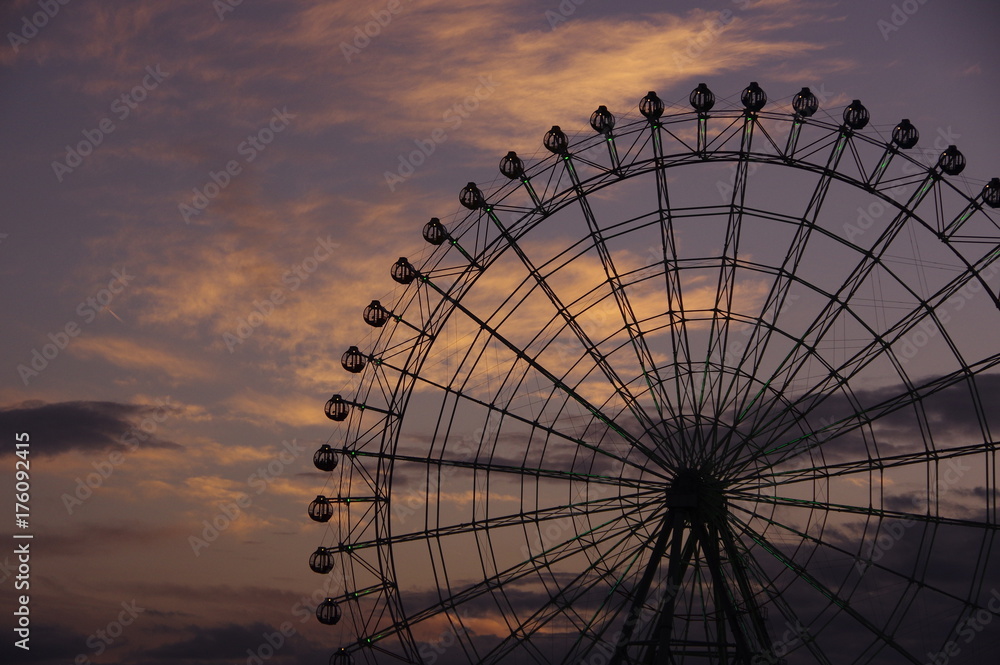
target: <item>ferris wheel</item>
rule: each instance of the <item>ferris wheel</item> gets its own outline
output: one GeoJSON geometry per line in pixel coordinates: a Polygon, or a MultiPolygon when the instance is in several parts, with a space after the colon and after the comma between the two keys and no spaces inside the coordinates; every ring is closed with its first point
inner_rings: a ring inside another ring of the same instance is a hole
{"type": "Polygon", "coordinates": [[[578,136],[552,126],[536,159],[506,153],[493,183],[466,185],[460,192],[461,213],[425,224],[426,256],[393,264],[394,302],[373,301],[362,313],[373,337],[342,354],[343,368],[358,378],[354,395],[333,395],[325,409],[336,428],[313,462],[330,476],[308,515],[327,526],[308,565],[336,583],[316,614],[341,640],[330,663],[572,663],[593,664],[926,663],[937,653],[975,648],[959,638],[975,622],[1000,617],[997,536],[1000,331],[1000,178],[977,184],[960,176],[966,160],[954,145],[927,158],[911,121],[876,126],[857,99],[834,118],[807,88],[771,108],[761,87],[752,82],[736,100],[719,100],[701,83],[681,107],[648,93],[624,122],[601,105],[578,136]]]}

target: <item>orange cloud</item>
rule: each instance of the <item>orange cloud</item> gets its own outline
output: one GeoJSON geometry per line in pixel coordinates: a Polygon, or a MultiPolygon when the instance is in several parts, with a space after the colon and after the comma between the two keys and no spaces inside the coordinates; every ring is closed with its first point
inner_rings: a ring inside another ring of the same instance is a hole
{"type": "Polygon", "coordinates": [[[191,358],[162,348],[158,348],[151,343],[129,338],[102,336],[98,337],[81,336],[70,348],[71,353],[85,359],[97,358],[126,369],[147,371],[164,375],[174,381],[204,380],[211,376],[210,370],[202,363],[191,358]]]}

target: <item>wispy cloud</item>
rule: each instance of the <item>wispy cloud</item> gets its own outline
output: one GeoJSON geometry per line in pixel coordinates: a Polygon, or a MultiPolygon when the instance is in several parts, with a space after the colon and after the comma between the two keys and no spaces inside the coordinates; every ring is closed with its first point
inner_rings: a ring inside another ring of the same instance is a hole
{"type": "Polygon", "coordinates": [[[86,360],[99,359],[125,369],[145,371],[164,376],[172,381],[184,381],[204,379],[211,377],[211,371],[202,363],[169,350],[158,348],[149,342],[141,342],[129,337],[106,337],[81,337],[71,349],[72,353],[86,360]]]}

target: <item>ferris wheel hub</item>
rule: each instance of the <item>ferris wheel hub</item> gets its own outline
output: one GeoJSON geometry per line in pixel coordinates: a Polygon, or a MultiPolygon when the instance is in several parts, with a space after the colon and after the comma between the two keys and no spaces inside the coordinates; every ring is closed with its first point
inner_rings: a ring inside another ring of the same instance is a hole
{"type": "Polygon", "coordinates": [[[698,468],[685,468],[678,470],[666,493],[665,505],[669,508],[681,510],[687,512],[689,518],[703,521],[714,520],[728,511],[724,492],[725,488],[724,483],[709,472],[698,468]]]}

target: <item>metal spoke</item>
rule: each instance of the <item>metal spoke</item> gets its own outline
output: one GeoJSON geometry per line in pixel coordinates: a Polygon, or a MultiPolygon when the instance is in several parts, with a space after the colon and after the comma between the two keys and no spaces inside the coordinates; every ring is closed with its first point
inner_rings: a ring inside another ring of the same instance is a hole
{"type": "MultiPolygon", "coordinates": [[[[821,546],[844,556],[858,563],[863,563],[866,570],[870,567],[894,576],[913,585],[918,585],[951,600],[965,604],[966,600],[931,583],[874,561],[862,560],[842,547],[836,545],[827,540],[820,539],[805,532],[756,512],[737,506],[736,509],[771,525],[782,529],[796,536],[817,546],[821,546]]],[[[733,520],[742,525],[744,522],[733,516],[733,520]]],[[[987,609],[980,606],[972,605],[972,609],[987,609]]]]}
{"type": "MultiPolygon", "coordinates": [[[[503,417],[528,425],[547,434],[590,451],[597,455],[610,459],[640,471],[649,470],[636,462],[616,454],[610,450],[591,443],[579,437],[572,436],[549,425],[525,417],[510,410],[478,398],[459,388],[444,385],[432,380],[421,374],[412,374],[413,379],[419,383],[427,385],[457,398],[487,409],[491,412],[499,414],[503,417]]],[[[397,367],[385,362],[378,362],[379,367],[385,367],[401,373],[409,373],[405,369],[397,367]]],[[[560,386],[553,384],[553,391],[558,390],[560,386]]]]}
{"type": "MultiPolygon", "coordinates": [[[[651,130],[657,167],[655,171],[665,285],[671,344],[671,351],[676,377],[673,382],[675,389],[674,394],[676,409],[696,413],[696,396],[694,361],[687,324],[679,266],[677,241],[666,173],[663,160],[662,128],[654,123],[651,130]]],[[[686,432],[681,431],[677,437],[677,444],[688,458],[692,455],[694,442],[687,440],[686,432]]]]}
{"type": "MultiPolygon", "coordinates": [[[[780,452],[780,456],[767,462],[769,467],[777,466],[792,458],[803,454],[858,428],[875,422],[880,418],[895,412],[905,407],[921,404],[923,399],[968,379],[976,374],[1000,365],[1000,353],[986,359],[932,380],[918,386],[911,386],[905,391],[866,409],[858,408],[850,415],[813,432],[763,448],[748,457],[743,467],[761,460],[764,456],[780,452]],[[824,438],[815,437],[816,434],[825,434],[824,438]]],[[[812,409],[818,403],[812,403],[812,409]]]]}
{"type": "Polygon", "coordinates": [[[836,593],[821,582],[812,574],[789,557],[784,554],[761,534],[756,532],[747,524],[741,522],[741,528],[759,545],[768,553],[778,561],[790,569],[829,601],[837,606],[875,636],[907,660],[916,665],[923,665],[924,662],[900,646],[892,636],[887,635],[836,593]]]}
{"type": "MultiPolygon", "coordinates": [[[[629,442],[634,447],[662,466],[666,467],[666,462],[654,451],[616,424],[614,420],[607,416],[564,382],[542,366],[534,359],[527,355],[505,337],[458,301],[452,301],[455,308],[459,310],[469,319],[515,354],[518,358],[525,362],[586,409],[597,419],[606,425],[629,442]]],[[[641,421],[642,413],[632,401],[626,403],[630,411],[641,421]]],[[[449,298],[448,294],[438,288],[439,293],[445,298],[449,298]]],[[[429,280],[425,282],[433,287],[433,283],[429,280]]]]}
{"type": "MultiPolygon", "coordinates": [[[[607,244],[602,230],[596,219],[586,193],[574,168],[572,156],[567,154],[563,161],[577,194],[577,198],[594,246],[598,252],[607,281],[614,297],[622,320],[633,347],[635,355],[654,401],[659,421],[663,420],[665,411],[673,417],[672,409],[669,398],[664,392],[662,379],[659,375],[656,363],[641,330],[607,244]]],[[[653,422],[653,427],[657,427],[659,423],[653,422]]]]}
{"type": "MultiPolygon", "coordinates": [[[[615,534],[621,536],[613,545],[561,587],[556,598],[552,598],[512,630],[510,636],[497,645],[484,662],[490,659],[499,663],[521,642],[529,638],[560,614],[572,608],[572,603],[580,598],[592,587],[604,581],[607,576],[614,572],[613,567],[592,580],[589,586],[578,586],[589,574],[597,569],[598,564],[622,548],[627,542],[634,539],[634,527],[628,527],[615,534]]],[[[641,553],[644,545],[636,542],[631,548],[641,553]]]]}
{"type": "MultiPolygon", "coordinates": [[[[820,176],[800,223],[795,226],[795,231],[782,265],[775,273],[775,278],[741,356],[734,366],[741,367],[752,357],[752,368],[748,374],[755,377],[761,372],[761,365],[780,316],[787,304],[790,290],[821,212],[843,152],[843,142],[847,140],[846,133],[842,132],[828,157],[826,167],[820,176]]],[[[737,401],[732,404],[737,415],[734,426],[738,426],[761,393],[757,392],[752,398],[749,384],[746,390],[735,390],[737,401]]],[[[736,388],[739,376],[734,376],[729,390],[736,388]]],[[[729,440],[721,455],[729,456],[729,440]]]]}
{"type": "Polygon", "coordinates": [[[952,518],[942,516],[876,508],[872,506],[867,507],[821,501],[769,496],[748,493],[735,490],[731,493],[734,498],[752,502],[763,503],[777,506],[814,508],[826,512],[832,512],[871,517],[900,519],[919,523],[962,527],[986,530],[997,530],[997,525],[981,522],[976,520],[952,518]]]}
{"type": "MultiPolygon", "coordinates": [[[[724,411],[723,394],[725,379],[723,373],[719,372],[713,377],[711,366],[724,364],[729,335],[739,255],[739,246],[746,200],[749,159],[757,116],[747,111],[744,120],[734,185],[730,201],[722,253],[719,258],[720,268],[705,360],[696,414],[701,414],[709,397],[714,398],[714,407],[711,411],[712,415],[710,441],[716,441],[719,433],[719,417],[724,411]]],[[[715,445],[706,441],[706,445],[715,445]]]]}
{"type": "Polygon", "coordinates": [[[552,303],[554,309],[576,336],[583,347],[614,388],[622,397],[637,420],[650,428],[656,424],[639,405],[638,401],[605,357],[599,350],[573,315],[571,314],[547,281],[534,266],[523,250],[490,208],[487,213],[494,224],[500,228],[501,232],[529,273],[552,303]]]}
{"type": "MultiPolygon", "coordinates": [[[[788,355],[772,376],[769,383],[783,378],[782,390],[801,371],[815,346],[832,328],[838,316],[847,311],[849,303],[865,279],[876,266],[882,266],[882,256],[910,218],[910,212],[930,190],[931,180],[925,180],[904,209],[880,236],[871,250],[864,251],[862,260],[802,336],[802,340],[788,355]],[[813,341],[808,344],[805,340],[811,337],[813,341]]],[[[910,291],[918,303],[907,315],[881,334],[872,333],[873,339],[860,351],[799,399],[800,401],[823,396],[826,389],[846,382],[878,356],[892,348],[892,343],[899,339],[925,319],[932,316],[937,308],[959,291],[969,280],[976,278],[980,271],[998,258],[996,252],[989,252],[967,270],[926,299],[910,291]]],[[[752,429],[756,431],[769,410],[765,411],[756,418],[752,429]]],[[[901,376],[905,378],[905,374],[899,369],[901,376]]]]}
{"type": "MultiPolygon", "coordinates": [[[[638,512],[640,508],[633,508],[580,534],[561,542],[526,560],[488,577],[453,594],[447,599],[409,615],[407,625],[396,625],[374,636],[363,637],[361,641],[382,639],[447,611],[457,608],[461,605],[534,573],[540,568],[549,567],[553,564],[578,553],[570,547],[584,542],[583,537],[593,534],[638,512]]],[[[612,531],[598,539],[584,546],[594,547],[611,537],[620,535],[618,531],[612,531]]],[[[621,527],[630,533],[631,527],[621,527]]]]}
{"type": "Polygon", "coordinates": [[[351,552],[376,546],[391,546],[396,544],[424,540],[431,537],[440,538],[457,535],[482,532],[507,527],[534,524],[581,515],[598,515],[603,513],[621,511],[621,501],[630,498],[647,497],[653,494],[653,490],[644,490],[629,494],[577,502],[529,511],[526,511],[440,527],[428,528],[413,532],[394,534],[386,538],[341,543],[337,548],[342,551],[351,552]]]}
{"type": "MultiPolygon", "coordinates": [[[[760,566],[759,562],[750,552],[741,541],[734,539],[734,546],[741,549],[748,573],[753,576],[757,585],[767,594],[770,604],[777,607],[787,622],[792,622],[796,628],[801,627],[801,623],[798,616],[794,610],[781,594],[773,589],[773,580],[760,566]]],[[[809,639],[803,639],[804,645],[816,661],[822,665],[832,665],[830,659],[810,635],[809,639]]],[[[776,643],[770,643],[768,652],[761,655],[767,657],[773,657],[776,643]]],[[[741,522],[730,515],[728,519],[738,532],[741,522]]],[[[745,510],[740,507],[737,505],[736,509],[745,510]]]]}
{"type": "Polygon", "coordinates": [[[645,490],[662,485],[660,482],[648,481],[555,469],[536,469],[510,464],[472,460],[427,457],[369,451],[357,451],[351,450],[344,453],[348,455],[381,460],[388,462],[407,462],[444,468],[460,468],[493,473],[500,473],[526,477],[547,478],[568,481],[583,481],[596,484],[645,490]]]}
{"type": "Polygon", "coordinates": [[[804,482],[871,472],[903,467],[928,464],[971,456],[982,456],[1000,451],[1000,442],[993,441],[948,448],[938,448],[894,455],[889,455],[846,462],[830,463],[817,466],[777,471],[772,466],[769,470],[734,479],[734,484],[738,487],[741,482],[752,480],[754,487],[761,489],[774,486],[785,486],[799,482],[804,482]]]}

